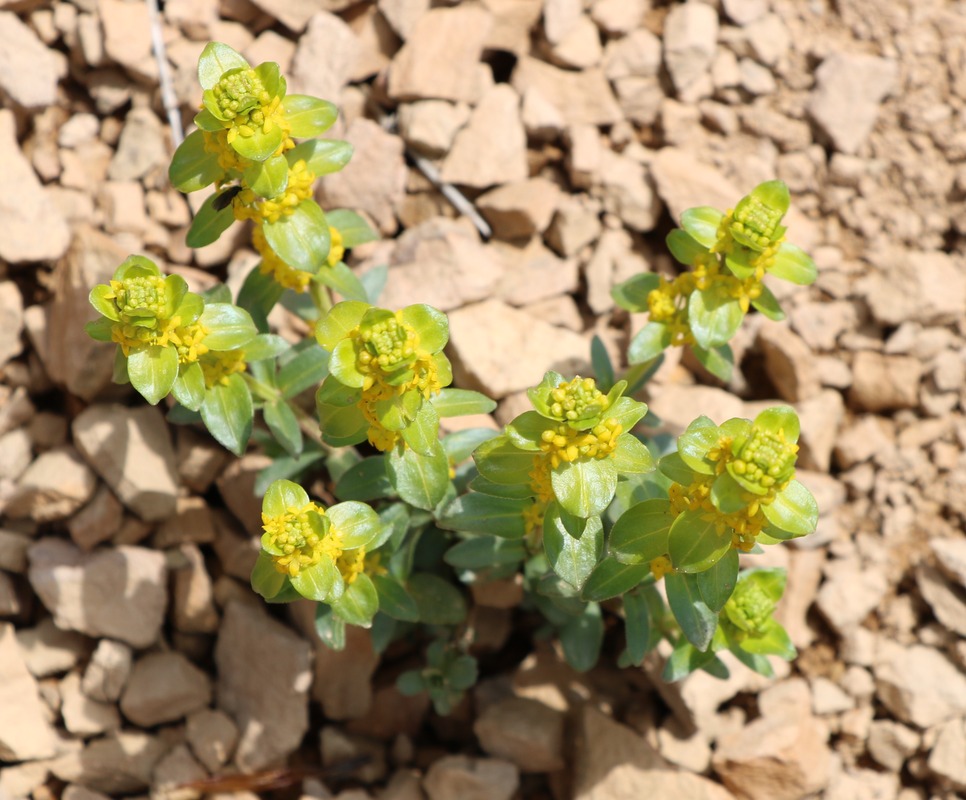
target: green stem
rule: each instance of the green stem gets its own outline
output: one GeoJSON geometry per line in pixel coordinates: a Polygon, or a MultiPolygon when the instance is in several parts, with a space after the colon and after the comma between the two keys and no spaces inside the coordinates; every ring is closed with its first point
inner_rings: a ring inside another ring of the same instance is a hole
{"type": "Polygon", "coordinates": [[[332,307],[333,304],[327,288],[320,281],[312,280],[309,285],[309,290],[312,301],[320,313],[320,318],[325,316],[332,307]]]}

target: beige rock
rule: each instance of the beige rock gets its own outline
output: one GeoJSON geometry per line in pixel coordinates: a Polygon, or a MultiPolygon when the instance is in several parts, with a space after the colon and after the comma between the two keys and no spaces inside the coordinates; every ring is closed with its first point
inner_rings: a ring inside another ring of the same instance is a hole
{"type": "Polygon", "coordinates": [[[853,383],[849,395],[851,404],[858,408],[874,412],[906,408],[915,408],[919,402],[919,383],[922,373],[922,365],[918,359],[905,356],[891,356],[872,351],[860,351],[856,355],[852,365],[853,383]]]}
{"type": "Polygon", "coordinates": [[[823,796],[823,800],[890,800],[897,797],[901,785],[898,775],[884,773],[874,770],[853,768],[834,773],[823,796]]]}
{"type": "Polygon", "coordinates": [[[190,489],[201,494],[207,491],[231,457],[225,449],[210,439],[186,427],[180,427],[176,433],[176,460],[180,481],[190,489]]]}
{"type": "Polygon", "coordinates": [[[91,635],[117,638],[136,647],[147,647],[157,639],[166,606],[165,567],[163,554],[137,547],[122,547],[85,554],[63,539],[42,538],[27,551],[30,563],[28,577],[37,595],[52,614],[58,627],[91,635]]]}
{"type": "Polygon", "coordinates": [[[268,61],[273,61],[279,64],[283,75],[290,75],[292,62],[296,49],[296,44],[281,34],[269,29],[262,32],[255,39],[242,53],[251,64],[258,64],[268,61]]]}
{"type": "Polygon", "coordinates": [[[177,745],[158,761],[152,773],[152,796],[168,797],[173,796],[178,797],[180,792],[185,792],[184,785],[199,781],[208,777],[208,772],[196,761],[187,745],[182,743],[177,745]]]}
{"type": "Polygon", "coordinates": [[[431,4],[430,0],[378,0],[377,7],[393,29],[403,40],[408,39],[420,18],[429,10],[431,4]]]}
{"type": "Polygon", "coordinates": [[[657,78],[662,62],[661,41],[649,31],[641,28],[619,39],[612,40],[607,46],[604,61],[604,70],[608,79],[615,82],[627,78],[657,78]]]}
{"type": "Polygon", "coordinates": [[[617,35],[635,34],[649,6],[646,0],[597,0],[591,8],[590,13],[593,20],[601,29],[610,34],[617,35]]]}
{"type": "Polygon", "coordinates": [[[46,46],[14,13],[0,11],[0,39],[4,44],[0,57],[0,91],[24,109],[37,109],[54,105],[57,99],[58,82],[67,74],[67,59],[57,50],[46,46]]]}
{"type": "Polygon", "coordinates": [[[873,415],[866,415],[856,419],[842,431],[836,442],[834,452],[837,463],[846,469],[875,457],[881,457],[894,449],[894,439],[887,422],[873,415]]]}
{"type": "Polygon", "coordinates": [[[477,199],[477,206],[491,225],[496,235],[504,240],[528,237],[535,233],[541,233],[547,228],[555,212],[560,193],[559,185],[545,178],[536,177],[522,181],[505,184],[486,193],[477,199]]]}
{"type": "Polygon", "coordinates": [[[460,755],[450,755],[442,758],[433,763],[425,776],[423,785],[429,800],[500,800],[510,800],[518,788],[519,780],[517,768],[508,762],[496,759],[472,758],[460,755]]]}
{"type": "Polygon", "coordinates": [[[166,166],[169,156],[164,128],[160,120],[150,108],[134,108],[127,114],[115,154],[108,169],[108,177],[114,181],[129,181],[142,179],[154,170],[158,170],[166,166]]]}
{"type": "Polygon", "coordinates": [[[179,652],[152,652],[135,662],[120,700],[120,707],[126,718],[142,727],[150,727],[160,723],[178,720],[190,713],[208,705],[211,698],[211,686],[208,676],[179,652]]]}
{"type": "Polygon", "coordinates": [[[503,276],[506,266],[495,251],[482,245],[475,230],[461,223],[439,219],[434,219],[407,231],[397,241],[397,245],[391,257],[391,267],[387,284],[379,301],[388,307],[401,307],[414,303],[427,303],[443,311],[448,311],[490,295],[503,276]]]}
{"type": "Polygon", "coordinates": [[[683,727],[678,720],[672,717],[666,724],[657,730],[657,745],[660,755],[673,764],[695,773],[703,773],[707,771],[710,765],[712,752],[706,736],[699,731],[689,735],[685,733],[683,727]]]}
{"type": "Polygon", "coordinates": [[[59,742],[54,728],[48,721],[36,682],[28,670],[14,634],[13,625],[0,622],[0,759],[7,761],[33,760],[53,757],[60,752],[59,742]]]}
{"type": "Polygon", "coordinates": [[[0,480],[14,481],[23,474],[32,461],[32,451],[30,437],[27,431],[23,429],[16,429],[0,436],[0,480]]]}
{"type": "Polygon", "coordinates": [[[966,588],[966,540],[960,539],[937,539],[930,540],[930,546],[937,559],[939,566],[952,578],[957,582],[960,587],[966,588]]]}
{"type": "Polygon", "coordinates": [[[363,118],[353,120],[346,133],[346,138],[355,148],[354,157],[344,170],[328,176],[322,183],[319,195],[324,207],[345,207],[363,211],[373,219],[383,234],[391,236],[398,228],[394,207],[402,198],[405,192],[406,168],[403,156],[404,145],[402,139],[383,130],[376,122],[363,118]]]}
{"type": "Polygon", "coordinates": [[[564,257],[573,256],[586,246],[596,241],[602,229],[598,207],[585,195],[564,195],[559,199],[557,211],[546,233],[546,242],[564,257]]]}
{"type": "Polygon", "coordinates": [[[664,60],[673,82],[679,94],[693,86],[709,69],[715,52],[718,24],[717,14],[711,6],[693,1],[674,6],[665,20],[664,33],[664,60]]]}
{"type": "Polygon", "coordinates": [[[134,655],[130,647],[120,642],[103,638],[98,644],[86,668],[82,679],[81,688],[86,695],[95,700],[107,702],[116,702],[120,697],[130,675],[134,655]]]}
{"type": "Polygon", "coordinates": [[[613,798],[654,797],[672,797],[681,800],[733,800],[731,793],[721,786],[706,778],[688,772],[675,770],[641,737],[628,728],[616,722],[588,704],[582,708],[576,753],[573,796],[577,800],[609,800],[613,798]]]}
{"type": "Polygon", "coordinates": [[[908,320],[929,324],[943,323],[962,318],[966,313],[966,272],[961,258],[940,252],[917,252],[897,250],[884,253],[874,261],[878,269],[857,283],[856,290],[865,301],[877,321],[885,325],[894,326],[908,320]],[[934,291],[936,286],[945,287],[943,292],[934,291]],[[916,264],[915,270],[909,270],[909,264],[916,264]]]}
{"type": "Polygon", "coordinates": [[[444,181],[480,188],[525,179],[528,174],[526,158],[526,135],[520,116],[520,97],[508,84],[497,84],[486,92],[472,113],[468,124],[457,133],[451,150],[443,162],[441,174],[444,181]]]}
{"type": "Polygon", "coordinates": [[[587,14],[580,16],[563,37],[550,48],[551,59],[562,66],[575,69],[585,69],[595,66],[600,63],[603,52],[598,28],[587,14]]]}
{"type": "Polygon", "coordinates": [[[97,482],[93,473],[72,447],[67,446],[46,452],[37,457],[21,476],[13,493],[7,500],[4,511],[11,518],[28,517],[39,522],[48,522],[67,518],[93,497],[97,482]]]}
{"type": "Polygon", "coordinates": [[[835,350],[838,336],[845,331],[855,327],[858,321],[858,315],[854,305],[846,301],[834,301],[827,303],[806,303],[793,309],[790,314],[791,327],[799,334],[808,346],[814,350],[835,350]]]}
{"type": "Polygon", "coordinates": [[[723,3],[724,10],[728,17],[739,26],[744,26],[763,16],[768,10],[768,4],[767,0],[724,0],[723,3]]]}
{"type": "Polygon", "coordinates": [[[739,61],[739,68],[740,84],[743,89],[753,96],[767,95],[776,91],[777,84],[770,70],[750,58],[744,58],[739,61]]]}
{"type": "Polygon", "coordinates": [[[525,305],[566,293],[575,292],[578,286],[578,267],[574,259],[562,260],[544,246],[540,237],[535,236],[524,246],[501,243],[491,244],[491,249],[496,249],[507,266],[495,291],[496,296],[515,306],[525,305]]]}
{"type": "Polygon", "coordinates": [[[910,728],[892,720],[884,719],[871,722],[869,736],[866,743],[869,753],[875,761],[891,771],[900,772],[905,761],[919,749],[921,738],[919,734],[910,728]]]}
{"type": "Polygon", "coordinates": [[[846,712],[854,708],[855,704],[854,699],[832,681],[826,678],[818,677],[812,683],[812,711],[817,716],[821,716],[846,712]]]}
{"type": "Polygon", "coordinates": [[[939,570],[928,567],[920,567],[916,574],[917,584],[923,597],[930,607],[936,617],[945,627],[961,636],[966,637],[966,592],[952,585],[946,581],[939,570]]]}
{"type": "Polygon", "coordinates": [[[623,115],[602,70],[598,68],[575,71],[564,70],[530,57],[521,58],[513,72],[512,84],[522,96],[532,89],[537,89],[546,101],[558,111],[568,125],[609,125],[619,121],[623,115]]]}
{"type": "Polygon", "coordinates": [[[294,33],[301,34],[306,28],[313,16],[320,12],[336,10],[333,3],[328,0],[250,0],[261,10],[278,20],[294,33]]]}
{"type": "Polygon", "coordinates": [[[151,52],[151,27],[147,5],[134,0],[98,0],[97,6],[98,14],[104,33],[104,49],[108,58],[124,67],[135,77],[154,81],[158,80],[158,69],[151,52]]]}
{"type": "Polygon", "coordinates": [[[581,0],[546,0],[544,4],[543,17],[543,27],[546,38],[552,44],[559,42],[571,31],[581,18],[583,7],[581,0]]]}
{"type": "Polygon", "coordinates": [[[740,399],[724,390],[713,387],[696,385],[692,386],[670,385],[661,389],[660,395],[655,392],[649,405],[656,415],[665,423],[665,427],[676,435],[684,431],[693,420],[703,414],[711,418],[715,423],[719,424],[730,418],[744,416],[744,404],[740,399]]]}
{"type": "Polygon", "coordinates": [[[90,742],[80,751],[67,754],[50,763],[50,770],[60,780],[112,795],[136,793],[148,787],[154,766],[168,750],[168,746],[161,738],[138,732],[117,732],[90,742]]]}
{"type": "Polygon", "coordinates": [[[537,24],[543,11],[543,0],[482,0],[482,4],[490,13],[492,23],[484,43],[485,49],[502,50],[521,56],[529,52],[531,45],[531,32],[537,24]]]}
{"type": "Polygon", "coordinates": [[[19,290],[13,281],[1,281],[0,286],[0,367],[4,366],[8,361],[22,352],[23,348],[21,337],[24,323],[23,314],[23,301],[19,290]]]}
{"type": "Polygon", "coordinates": [[[195,756],[205,768],[214,773],[222,767],[232,757],[238,738],[238,729],[230,717],[220,710],[204,709],[190,714],[186,721],[186,738],[195,756]]]}
{"type": "Polygon", "coordinates": [[[450,315],[451,353],[457,384],[477,388],[498,399],[537,384],[547,369],[555,369],[564,374],[587,373],[589,348],[582,336],[531,318],[524,312],[512,308],[501,301],[494,299],[461,308],[450,315]]]}
{"type": "Polygon", "coordinates": [[[922,645],[903,646],[883,639],[879,644],[874,666],[877,696],[898,719],[923,728],[930,727],[966,714],[966,677],[938,650],[922,645]]]}
{"type": "Polygon", "coordinates": [[[82,737],[96,736],[107,732],[119,730],[121,726],[120,716],[114,704],[93,700],[82,693],[80,674],[71,671],[60,683],[59,689],[62,701],[61,712],[65,726],[70,733],[82,737]]]}
{"type": "Polygon", "coordinates": [[[260,608],[233,602],[226,607],[215,650],[215,662],[218,670],[217,705],[233,717],[239,727],[240,737],[233,761],[243,770],[255,770],[279,762],[298,747],[308,727],[308,692],[312,677],[309,644],[269,616],[260,608]]]}
{"type": "Polygon", "coordinates": [[[90,502],[68,520],[67,525],[71,538],[82,550],[89,551],[99,543],[110,540],[122,524],[123,508],[112,492],[102,484],[94,494],[90,502]]]}
{"type": "MultiPolygon", "coordinates": [[[[12,111],[0,109],[0,150],[5,153],[4,167],[0,174],[0,216],[4,221],[4,234],[0,239],[0,258],[11,263],[52,260],[59,258],[66,252],[70,239],[70,232],[63,217],[41,184],[26,158],[21,153],[16,136],[16,123],[12,111]],[[38,236],[37,232],[43,230],[44,236],[38,236]]],[[[0,14],[3,17],[15,17],[11,14],[0,14]]],[[[7,41],[0,31],[0,40],[7,41]]],[[[0,73],[7,72],[0,64],[0,73]]]]}
{"type": "Polygon", "coordinates": [[[804,468],[827,472],[830,468],[832,451],[838,439],[838,434],[844,418],[844,402],[840,393],[834,390],[823,390],[813,397],[797,404],[797,409],[801,425],[800,453],[798,463],[804,468]]]}
{"type": "Polygon", "coordinates": [[[379,662],[379,655],[374,651],[369,631],[359,628],[346,626],[346,647],[340,651],[330,649],[316,637],[316,648],[313,690],[313,696],[321,705],[326,717],[337,720],[352,719],[362,717],[369,711],[373,697],[371,679],[379,662]]]}
{"type": "Polygon", "coordinates": [[[714,769],[728,787],[740,796],[749,800],[797,800],[822,789],[827,785],[830,775],[830,751],[826,743],[828,732],[824,724],[813,717],[794,719],[777,719],[761,718],[719,741],[713,760],[714,769]]]}
{"type": "MultiPolygon", "coordinates": [[[[252,453],[231,462],[217,481],[218,490],[232,514],[252,537],[260,537],[263,532],[261,525],[261,502],[254,490],[255,479],[259,471],[270,465],[271,460],[264,455],[252,453]]],[[[215,542],[215,548],[226,569],[230,566],[239,570],[229,573],[248,580],[254,561],[247,541],[230,529],[229,525],[220,523],[216,516],[216,531],[219,535],[215,542]]]]}
{"type": "Polygon", "coordinates": [[[819,609],[833,627],[841,634],[845,634],[852,628],[860,624],[869,613],[879,606],[888,588],[888,583],[885,574],[879,570],[863,569],[859,562],[848,559],[844,559],[826,564],[826,579],[820,590],[816,601],[819,609]]]}
{"type": "Polygon", "coordinates": [[[551,140],[557,137],[565,127],[565,121],[561,112],[544,97],[540,90],[535,87],[531,87],[523,93],[521,117],[528,137],[539,140],[551,140]]]}
{"type": "Polygon", "coordinates": [[[388,88],[390,96],[395,100],[439,99],[476,103],[481,87],[477,67],[490,26],[490,15],[479,6],[460,6],[455,8],[435,8],[420,15],[406,37],[406,43],[396,55],[390,67],[388,88]]]}
{"type": "Polygon", "coordinates": [[[40,621],[36,627],[18,630],[16,636],[27,668],[34,677],[41,678],[66,672],[74,667],[90,650],[89,641],[84,637],[74,632],[59,629],[49,617],[40,621]]]}
{"type": "Polygon", "coordinates": [[[400,105],[398,115],[400,132],[408,145],[431,156],[440,156],[449,150],[458,131],[466,124],[470,117],[470,107],[464,103],[455,103],[444,100],[423,100],[400,105]]]}
{"type": "Polygon", "coordinates": [[[661,208],[661,203],[646,168],[641,164],[630,158],[606,149],[602,152],[600,174],[600,180],[603,185],[603,203],[605,209],[619,217],[626,227],[636,232],[645,232],[653,229],[657,221],[661,208]]]}
{"type": "Polygon", "coordinates": [[[551,772],[563,769],[565,764],[563,752],[564,714],[533,699],[510,697],[487,707],[474,723],[473,729],[480,742],[482,748],[488,755],[512,762],[523,772],[551,772]]]}
{"type": "Polygon", "coordinates": [[[305,31],[300,38],[292,61],[291,72],[292,91],[326,99],[338,104],[344,87],[348,81],[351,73],[362,52],[362,46],[352,29],[338,16],[319,10],[311,18],[305,31]]]}
{"type": "Polygon", "coordinates": [[[24,610],[23,604],[21,601],[21,595],[12,577],[0,572],[0,617],[20,617],[24,610]]]}
{"type": "Polygon", "coordinates": [[[574,187],[588,189],[598,182],[604,151],[601,134],[596,125],[582,124],[569,127],[566,133],[566,141],[568,146],[566,164],[571,183],[574,187]]]}
{"type": "MultiPolygon", "coordinates": [[[[0,792],[4,797],[15,798],[24,798],[29,797],[38,790],[43,793],[43,788],[50,777],[47,760],[7,764],[0,773],[0,792]]],[[[62,796],[63,800],[111,800],[105,796],[87,797],[69,797],[68,793],[73,787],[68,787],[62,796]]]]}
{"type": "Polygon", "coordinates": [[[966,790],[966,759],[963,755],[966,751],[966,719],[960,718],[947,722],[938,728],[935,741],[927,762],[929,769],[945,783],[958,790],[966,790]]]}
{"type": "Polygon", "coordinates": [[[763,325],[759,328],[757,342],[764,355],[766,371],[780,396],[791,403],[806,400],[818,394],[822,390],[813,355],[804,341],[791,331],[787,325],[781,323],[763,325]]]}
{"type": "Polygon", "coordinates": [[[20,574],[26,572],[27,562],[26,552],[32,541],[28,535],[15,531],[0,528],[0,569],[13,573],[20,574]]]}
{"type": "Polygon", "coordinates": [[[164,549],[186,543],[200,544],[213,542],[216,537],[212,512],[202,497],[178,497],[175,514],[166,519],[158,528],[154,536],[153,543],[157,549],[164,549]]]}
{"type": "Polygon", "coordinates": [[[204,558],[198,546],[189,542],[180,546],[179,551],[184,560],[184,567],[174,569],[173,600],[174,624],[177,630],[187,633],[212,633],[218,628],[219,617],[214,605],[211,579],[205,567],[204,558]]]}
{"type": "Polygon", "coordinates": [[[166,427],[158,410],[147,406],[129,408],[117,405],[96,405],[87,408],[75,418],[72,428],[75,443],[79,451],[108,484],[126,507],[147,521],[162,520],[176,511],[177,490],[175,456],[166,427]]]}
{"type": "Polygon", "coordinates": [[[837,52],[824,60],[815,72],[816,84],[809,101],[808,110],[812,117],[824,130],[838,151],[851,154],[857,152],[872,131],[878,115],[880,103],[894,90],[898,75],[897,61],[863,54],[837,52]]]}

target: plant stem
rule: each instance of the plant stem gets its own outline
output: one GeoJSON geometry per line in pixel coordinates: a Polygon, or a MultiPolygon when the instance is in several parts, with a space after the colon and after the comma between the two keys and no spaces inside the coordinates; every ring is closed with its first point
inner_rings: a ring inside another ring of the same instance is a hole
{"type": "Polygon", "coordinates": [[[313,302],[320,314],[320,318],[325,316],[332,307],[332,301],[327,288],[321,283],[317,281],[311,281],[309,285],[310,296],[313,302]]]}

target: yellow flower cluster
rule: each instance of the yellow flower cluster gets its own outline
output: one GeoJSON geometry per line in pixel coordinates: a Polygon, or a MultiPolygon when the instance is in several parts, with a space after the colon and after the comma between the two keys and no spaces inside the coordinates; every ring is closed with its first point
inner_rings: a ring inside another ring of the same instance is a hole
{"type": "Polygon", "coordinates": [[[576,431],[565,423],[544,430],[541,436],[540,449],[547,454],[551,467],[556,468],[563,462],[573,462],[582,457],[603,459],[611,455],[616,447],[618,437],[623,431],[622,427],[616,419],[610,417],[588,431],[576,431]]]}
{"type": "Polygon", "coordinates": [[[244,350],[233,350],[210,354],[200,362],[204,375],[206,387],[210,389],[217,385],[227,385],[229,377],[233,374],[245,371],[247,366],[244,350]]]}
{"type": "MultiPolygon", "coordinates": [[[[390,451],[401,439],[401,432],[386,429],[378,419],[377,404],[414,390],[419,392],[426,399],[442,390],[436,363],[432,356],[422,354],[417,356],[411,367],[414,373],[413,379],[397,386],[389,385],[379,370],[368,371],[359,406],[370,427],[367,434],[368,442],[382,452],[390,451]]],[[[360,363],[359,368],[361,372],[366,372],[360,363]]]]}
{"type": "Polygon", "coordinates": [[[188,364],[198,361],[200,357],[208,353],[209,349],[203,342],[209,332],[208,328],[200,323],[194,323],[190,325],[178,327],[168,334],[169,341],[177,347],[180,364],[188,364]]]}
{"type": "Polygon", "coordinates": [[[280,572],[294,578],[302,569],[306,569],[326,559],[337,561],[343,554],[339,534],[331,529],[326,535],[320,536],[313,528],[309,519],[310,511],[324,516],[325,509],[312,501],[300,508],[288,508],[284,514],[277,516],[262,515],[263,528],[275,546],[282,554],[272,556],[276,569],[280,572]]]}
{"type": "Polygon", "coordinates": [[[596,383],[592,378],[582,378],[578,376],[568,382],[562,383],[550,392],[550,403],[549,410],[554,417],[573,422],[596,415],[608,408],[610,403],[608,397],[597,388],[596,383]]]}
{"type": "MultiPolygon", "coordinates": [[[[777,212],[765,208],[760,202],[761,210],[755,213],[755,207],[747,209],[743,215],[744,222],[736,221],[734,210],[729,210],[723,217],[717,230],[717,241],[711,248],[712,253],[730,253],[735,244],[735,233],[743,234],[747,238],[753,238],[763,249],[748,262],[756,269],[754,275],[745,282],[751,287],[758,285],[758,293],[755,297],[760,296],[760,284],[768,268],[772,265],[785,237],[771,238],[777,223],[773,218],[777,212]],[[765,219],[758,219],[761,215],[766,215],[767,220],[772,220],[771,224],[765,219]],[[754,226],[759,226],[757,231],[754,226]]],[[[747,311],[747,304],[743,303],[742,308],[747,311]]],[[[778,214],[777,222],[781,220],[781,214],[778,214]]]]}
{"type": "Polygon", "coordinates": [[[228,141],[229,129],[223,129],[216,132],[203,131],[204,151],[217,155],[219,167],[227,173],[235,172],[241,174],[252,162],[240,156],[230,145],[228,141]]]}
{"type": "Polygon", "coordinates": [[[250,138],[258,131],[268,135],[276,126],[288,129],[280,97],[271,95],[265,87],[254,69],[239,70],[222,78],[211,90],[223,118],[231,121],[231,127],[227,129],[227,140],[229,144],[239,137],[250,138]]]}
{"type": "Polygon", "coordinates": [[[131,350],[155,345],[164,347],[171,343],[176,335],[176,331],[182,319],[176,316],[166,320],[158,320],[156,327],[152,328],[134,325],[124,322],[113,323],[111,330],[112,341],[120,346],[125,357],[129,357],[131,350]]]}
{"type": "Polygon", "coordinates": [[[301,159],[290,166],[288,172],[288,181],[285,189],[281,194],[269,199],[261,198],[250,188],[243,188],[232,201],[234,215],[237,220],[253,219],[257,222],[266,222],[275,223],[284,216],[292,215],[299,203],[312,197],[312,185],[315,179],[315,174],[308,169],[305,161],[301,159]]]}

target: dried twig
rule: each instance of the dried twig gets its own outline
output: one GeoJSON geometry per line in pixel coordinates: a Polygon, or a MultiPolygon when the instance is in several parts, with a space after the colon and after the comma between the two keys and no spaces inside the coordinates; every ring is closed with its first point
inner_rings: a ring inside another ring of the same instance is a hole
{"type": "Polygon", "coordinates": [[[174,147],[177,148],[184,139],[184,132],[179,107],[167,58],[159,9],[157,0],[147,0],[151,33],[152,46],[159,72],[161,100],[166,112],[170,127],[170,132],[174,147]]]}

